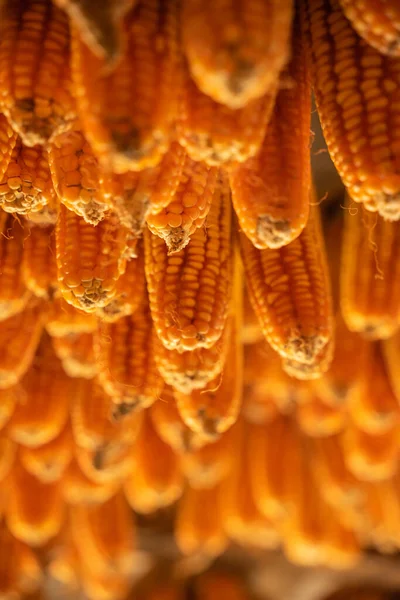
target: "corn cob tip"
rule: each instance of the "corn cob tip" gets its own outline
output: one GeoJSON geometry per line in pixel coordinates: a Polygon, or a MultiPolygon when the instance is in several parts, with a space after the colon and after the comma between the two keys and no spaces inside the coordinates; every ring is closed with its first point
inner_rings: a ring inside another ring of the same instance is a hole
{"type": "Polygon", "coordinates": [[[285,353],[295,361],[307,365],[313,365],[319,354],[327,344],[328,340],[326,336],[316,335],[306,336],[294,331],[294,334],[289,338],[287,343],[285,346],[285,353]]]}
{"type": "Polygon", "coordinates": [[[167,246],[169,256],[185,248],[188,244],[190,240],[190,237],[188,233],[184,228],[180,227],[172,228],[165,238],[165,242],[167,246]]]}
{"type": "Polygon", "coordinates": [[[139,403],[133,403],[121,402],[119,403],[115,403],[112,408],[111,418],[113,422],[117,423],[121,421],[121,419],[131,414],[139,403]]]}
{"type": "Polygon", "coordinates": [[[267,247],[272,249],[276,249],[286,245],[292,240],[293,236],[292,230],[290,226],[290,221],[283,219],[276,219],[269,215],[261,215],[257,221],[257,237],[259,241],[258,247],[262,249],[267,247]]]}
{"type": "Polygon", "coordinates": [[[372,212],[378,212],[381,217],[388,221],[396,221],[400,219],[400,193],[394,194],[388,194],[384,192],[380,192],[375,194],[374,198],[363,203],[366,209],[372,212]]]}

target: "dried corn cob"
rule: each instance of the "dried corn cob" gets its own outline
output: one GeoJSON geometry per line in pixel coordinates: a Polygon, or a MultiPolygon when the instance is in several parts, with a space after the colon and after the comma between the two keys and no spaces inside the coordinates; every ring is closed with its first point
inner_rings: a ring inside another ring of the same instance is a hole
{"type": "Polygon", "coordinates": [[[243,234],[240,237],[249,295],[258,318],[265,337],[274,349],[283,357],[307,364],[318,363],[318,356],[325,348],[333,335],[333,324],[330,286],[318,210],[314,207],[310,214],[309,222],[299,237],[286,247],[275,249],[257,250],[243,234]]]}
{"type": "Polygon", "coordinates": [[[18,401],[18,386],[12,386],[5,389],[0,389],[0,431],[3,429],[11,417],[15,409],[15,407],[18,401]]]}
{"type": "Polygon", "coordinates": [[[56,337],[52,340],[55,353],[61,361],[64,371],[71,377],[81,377],[89,379],[93,378],[97,372],[97,366],[95,360],[93,348],[93,335],[89,333],[81,334],[70,334],[63,336],[56,337]]]}
{"type": "Polygon", "coordinates": [[[202,2],[202,0],[188,0],[182,4],[182,25],[183,45],[192,75],[200,90],[214,100],[235,109],[243,107],[253,99],[261,97],[274,86],[281,70],[289,56],[289,38],[292,18],[293,4],[291,0],[280,3],[275,0],[265,2],[257,0],[236,2],[202,2]]]}
{"type": "Polygon", "coordinates": [[[55,254],[55,245],[52,227],[33,227],[27,227],[26,236],[24,240],[24,245],[22,261],[22,275],[24,283],[28,290],[38,297],[47,299],[53,295],[53,292],[57,285],[56,263],[55,254]]]}
{"type": "Polygon", "coordinates": [[[5,173],[6,173],[13,151],[17,141],[17,134],[13,130],[6,117],[2,114],[0,114],[0,139],[1,143],[0,150],[0,181],[2,181],[5,173]]]}
{"type": "Polygon", "coordinates": [[[126,234],[120,226],[116,215],[112,214],[101,222],[95,227],[87,223],[73,212],[68,210],[65,206],[61,206],[59,219],[57,223],[56,234],[56,252],[59,287],[65,299],[74,306],[92,313],[96,308],[104,306],[114,298],[118,278],[125,269],[125,264],[122,257],[126,241],[126,234]]]}
{"type": "Polygon", "coordinates": [[[341,281],[341,308],[346,325],[350,330],[362,333],[367,337],[374,339],[390,337],[398,327],[399,320],[400,290],[399,278],[400,258],[399,254],[400,242],[400,224],[388,222],[375,215],[371,215],[360,206],[356,211],[347,210],[345,216],[345,227],[342,250],[341,281]]]}
{"type": "Polygon", "coordinates": [[[101,192],[101,171],[97,159],[94,155],[90,145],[86,140],[80,129],[76,128],[54,138],[49,148],[49,161],[54,187],[62,203],[68,208],[85,219],[88,224],[97,225],[104,217],[110,207],[101,192]]]}
{"type": "Polygon", "coordinates": [[[222,482],[230,472],[232,468],[232,449],[237,445],[237,439],[236,428],[221,435],[219,439],[211,443],[207,443],[198,448],[190,449],[181,456],[182,466],[183,472],[192,489],[198,489],[213,488],[218,484],[222,482]]]}
{"type": "Polygon", "coordinates": [[[61,482],[63,496],[68,503],[72,505],[101,504],[105,502],[115,494],[119,486],[119,482],[112,482],[102,483],[96,482],[86,476],[74,458],[63,475],[61,482]]]}
{"type": "Polygon", "coordinates": [[[20,451],[20,460],[25,469],[43,483],[52,483],[60,480],[69,464],[72,458],[72,452],[73,448],[71,431],[69,426],[67,425],[56,438],[46,444],[33,448],[22,447],[20,451]]]}
{"type": "Polygon", "coordinates": [[[358,34],[365,39],[367,43],[375,48],[382,53],[393,56],[400,56],[400,9],[395,0],[339,0],[345,14],[358,34]]]}
{"type": "Polygon", "coordinates": [[[29,301],[30,295],[29,291],[24,286],[20,265],[22,261],[23,251],[23,228],[15,218],[11,214],[9,216],[0,209],[0,321],[7,319],[17,313],[22,311],[29,301]]]}
{"type": "Polygon", "coordinates": [[[0,436],[0,480],[1,484],[2,484],[13,468],[17,452],[17,446],[6,434],[2,433],[0,436]]]}
{"type": "Polygon", "coordinates": [[[64,514],[64,507],[58,483],[44,484],[27,472],[21,463],[15,464],[10,477],[10,487],[5,516],[8,527],[14,536],[32,546],[42,546],[59,532],[62,525],[64,514]]]}
{"type": "Polygon", "coordinates": [[[308,3],[306,14],[313,66],[314,91],[325,139],[333,161],[353,200],[364,203],[368,210],[379,211],[386,219],[396,220],[400,217],[399,206],[400,182],[399,153],[399,131],[397,123],[399,112],[400,88],[400,60],[382,56],[357,35],[343,14],[338,0],[316,0],[308,3]]]}
{"type": "Polygon", "coordinates": [[[69,59],[69,46],[70,40],[68,22],[65,13],[54,6],[50,0],[5,0],[2,8],[0,56],[0,76],[3,110],[13,127],[21,136],[26,144],[30,146],[47,142],[53,135],[67,128],[75,116],[74,106],[70,92],[69,59]]]}
{"type": "Polygon", "coordinates": [[[304,41],[295,26],[292,45],[292,59],[285,73],[289,80],[288,88],[278,92],[273,112],[260,150],[256,156],[237,166],[230,175],[233,201],[241,229],[257,248],[278,248],[288,244],[299,235],[306,225],[309,213],[311,182],[311,170],[309,150],[311,118],[311,97],[308,64],[304,41]]]}
{"type": "Polygon", "coordinates": [[[125,33],[127,37],[127,46],[125,54],[113,70],[107,74],[103,62],[91,53],[77,35],[73,35],[73,50],[72,65],[78,106],[84,131],[96,154],[105,165],[115,172],[122,172],[155,166],[168,148],[173,124],[177,110],[177,96],[180,80],[177,61],[177,13],[178,5],[177,1],[152,0],[148,2],[140,2],[125,21],[125,33]],[[154,38],[160,39],[160,45],[154,45],[154,38]]]}
{"type": "Polygon", "coordinates": [[[114,403],[114,414],[115,418],[122,416],[128,412],[148,407],[157,399],[162,390],[163,382],[157,371],[153,355],[152,323],[148,308],[145,303],[131,316],[122,318],[115,323],[103,325],[98,331],[96,346],[97,359],[99,370],[99,379],[106,392],[111,395],[114,403]]]}
{"type": "Polygon", "coordinates": [[[181,351],[204,347],[209,348],[220,338],[227,316],[232,275],[231,228],[231,211],[229,194],[222,193],[215,196],[204,227],[195,231],[187,247],[170,257],[163,241],[146,230],[145,235],[145,266],[151,312],[157,334],[166,348],[181,351]]]}
{"type": "Polygon", "coordinates": [[[48,307],[48,312],[46,320],[46,328],[49,334],[53,337],[65,336],[71,334],[82,334],[94,332],[97,328],[97,320],[95,314],[90,314],[76,308],[64,300],[64,298],[57,292],[48,307]]]}
{"type": "Polygon", "coordinates": [[[164,240],[167,245],[169,254],[175,253],[183,249],[189,243],[191,235],[205,224],[212,202],[218,205],[221,201],[219,197],[230,196],[228,181],[222,174],[218,175],[217,169],[200,162],[196,162],[187,156],[185,160],[178,188],[170,203],[161,211],[147,216],[147,224],[151,232],[164,240]]]}
{"type": "Polygon", "coordinates": [[[314,392],[311,389],[307,398],[298,405],[296,416],[300,428],[305,435],[312,437],[327,437],[339,433],[345,426],[347,418],[347,413],[343,406],[333,406],[325,402],[314,392]]]}
{"type": "MultiPolygon", "coordinates": [[[[32,301],[24,311],[5,320],[0,322],[0,389],[7,388],[16,384],[22,377],[28,369],[33,361],[36,350],[39,343],[43,327],[44,319],[43,305],[36,301],[32,301]]],[[[16,388],[15,392],[18,398],[19,393],[16,388]]]]}
{"type": "Polygon", "coordinates": [[[172,504],[181,496],[184,482],[180,467],[178,454],[158,436],[149,415],[145,415],[139,435],[135,445],[135,467],[133,472],[124,482],[124,492],[129,504],[137,512],[147,514],[172,504]]]}

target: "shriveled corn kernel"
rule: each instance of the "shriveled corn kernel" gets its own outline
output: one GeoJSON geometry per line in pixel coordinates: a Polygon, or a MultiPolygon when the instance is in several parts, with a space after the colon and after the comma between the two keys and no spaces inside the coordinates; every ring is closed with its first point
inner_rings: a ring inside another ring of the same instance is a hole
{"type": "Polygon", "coordinates": [[[116,492],[119,486],[119,482],[96,482],[91,479],[83,472],[76,459],[73,459],[63,475],[61,482],[63,496],[66,502],[72,505],[102,504],[113,496],[116,492]]]}
{"type": "Polygon", "coordinates": [[[12,154],[18,138],[17,133],[13,130],[6,117],[2,114],[0,114],[0,181],[2,181],[4,176],[6,172],[11,159],[12,154]]]}
{"type": "Polygon", "coordinates": [[[165,208],[155,214],[147,215],[147,224],[151,232],[164,240],[170,254],[180,251],[189,243],[191,236],[195,231],[203,226],[207,218],[212,202],[218,203],[219,201],[214,195],[230,194],[227,181],[223,177],[222,172],[219,176],[217,169],[200,162],[196,162],[187,156],[185,160],[178,188],[171,201],[165,208]]]}
{"type": "Polygon", "coordinates": [[[67,425],[56,438],[47,443],[35,448],[21,447],[20,452],[20,459],[22,464],[27,471],[44,483],[50,483],[60,481],[72,458],[73,450],[73,444],[71,432],[69,425],[67,425]]]}
{"type": "Polygon", "coordinates": [[[232,469],[233,455],[233,448],[236,448],[237,440],[236,433],[231,431],[224,433],[215,441],[210,442],[210,439],[204,438],[208,443],[204,444],[200,447],[190,449],[182,455],[181,459],[182,463],[182,470],[191,487],[195,489],[204,489],[212,488],[225,479],[232,469]]]}
{"type": "Polygon", "coordinates": [[[311,168],[309,151],[311,118],[311,95],[308,64],[304,42],[296,27],[293,35],[292,48],[292,59],[284,74],[288,79],[287,88],[283,88],[278,92],[273,112],[261,148],[257,155],[233,169],[230,175],[233,204],[238,217],[240,228],[257,248],[278,248],[288,244],[299,235],[306,225],[309,213],[311,182],[311,168]]]}
{"type": "Polygon", "coordinates": [[[235,109],[244,107],[253,99],[261,97],[274,86],[281,70],[288,58],[290,52],[289,39],[293,8],[292,0],[281,2],[277,0],[242,0],[238,2],[187,0],[182,4],[182,27],[183,47],[188,60],[191,73],[200,90],[214,100],[235,109]]]}
{"type": "Polygon", "coordinates": [[[52,340],[55,353],[61,361],[64,370],[69,377],[81,377],[89,379],[94,377],[97,373],[97,366],[95,362],[93,347],[93,334],[89,333],[83,333],[79,334],[74,333],[64,336],[57,336],[52,340]]]}
{"type": "Polygon", "coordinates": [[[305,8],[306,23],[310,44],[314,91],[324,136],[332,159],[353,200],[357,202],[363,202],[368,210],[377,211],[388,220],[400,219],[399,116],[400,106],[400,59],[381,55],[358,36],[343,13],[338,0],[309,0],[305,8]],[[378,129],[376,123],[382,124],[378,129]]]}
{"type": "Polygon", "coordinates": [[[368,213],[363,207],[359,207],[354,211],[350,210],[349,200],[347,206],[342,251],[340,291],[341,308],[344,319],[348,328],[372,339],[388,338],[396,331],[400,322],[400,223],[385,222],[380,216],[368,213]]]}
{"type": "Polygon", "coordinates": [[[49,163],[54,186],[58,196],[63,204],[78,215],[84,218],[86,222],[96,225],[103,219],[110,207],[101,192],[101,171],[98,161],[84,135],[79,129],[75,129],[59,135],[53,139],[49,147],[49,163]]]}
{"type": "Polygon", "coordinates": [[[204,347],[209,348],[219,339],[226,321],[232,280],[231,217],[230,195],[226,188],[215,196],[203,228],[196,230],[185,248],[173,255],[169,254],[162,239],[146,230],[145,235],[145,266],[151,312],[157,334],[166,348],[181,351],[204,347]]]}
{"type": "Polygon", "coordinates": [[[62,205],[60,209],[60,214],[56,229],[56,253],[59,288],[67,302],[87,312],[94,312],[98,307],[102,307],[109,303],[115,297],[117,281],[120,275],[125,269],[125,262],[122,257],[126,242],[126,233],[120,226],[118,219],[114,213],[108,216],[95,227],[62,205]]]}
{"type": "Polygon", "coordinates": [[[56,263],[55,250],[55,243],[53,227],[47,227],[29,226],[24,227],[26,232],[23,244],[22,271],[23,280],[27,289],[40,298],[48,299],[52,296],[57,285],[56,263]]]}
{"type": "Polygon", "coordinates": [[[248,290],[252,304],[258,318],[265,337],[271,345],[282,357],[310,365],[319,360],[318,356],[325,348],[333,336],[333,321],[329,278],[318,211],[314,206],[310,214],[309,222],[298,238],[284,248],[259,250],[254,247],[243,233],[240,237],[248,290]]]}
{"type": "Polygon", "coordinates": [[[400,8],[396,0],[339,0],[345,14],[358,34],[365,39],[367,43],[375,48],[382,53],[393,56],[400,56],[400,8]]]}
{"type": "Polygon", "coordinates": [[[46,319],[46,328],[49,334],[53,337],[65,336],[72,334],[81,334],[94,332],[97,328],[97,320],[95,314],[89,314],[71,305],[58,293],[56,293],[48,307],[48,311],[46,319]]]}
{"type": "Polygon", "coordinates": [[[7,319],[20,312],[24,309],[30,298],[30,294],[24,284],[22,274],[20,267],[23,255],[23,245],[24,231],[22,226],[12,215],[8,215],[0,209],[0,321],[7,319]]]}
{"type": "Polygon", "coordinates": [[[0,72],[1,92],[3,111],[14,128],[29,146],[46,143],[55,134],[66,129],[75,117],[74,105],[70,91],[69,54],[70,37],[67,16],[49,0],[7,0],[3,3],[0,36],[0,72]]]}
{"type": "Polygon", "coordinates": [[[104,68],[104,62],[92,54],[76,33],[73,37],[72,65],[78,106],[84,131],[95,153],[107,169],[118,173],[155,166],[168,148],[177,111],[177,99],[180,83],[177,60],[177,29],[178,1],[141,0],[125,20],[126,52],[112,71],[108,73],[104,68]]]}

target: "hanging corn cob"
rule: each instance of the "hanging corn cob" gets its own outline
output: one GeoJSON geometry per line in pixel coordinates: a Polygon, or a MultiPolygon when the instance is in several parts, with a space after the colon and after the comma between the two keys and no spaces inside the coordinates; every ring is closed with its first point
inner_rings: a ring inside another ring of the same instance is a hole
{"type": "Polygon", "coordinates": [[[22,447],[20,453],[20,460],[25,469],[32,475],[44,483],[51,483],[60,481],[72,458],[73,448],[72,437],[69,425],[67,425],[56,438],[47,443],[36,448],[22,447]]]}
{"type": "Polygon", "coordinates": [[[61,361],[64,371],[71,377],[80,377],[90,379],[94,377],[97,373],[97,366],[95,360],[93,348],[93,334],[86,333],[80,334],[69,334],[65,336],[57,336],[52,340],[55,353],[61,361]]]}

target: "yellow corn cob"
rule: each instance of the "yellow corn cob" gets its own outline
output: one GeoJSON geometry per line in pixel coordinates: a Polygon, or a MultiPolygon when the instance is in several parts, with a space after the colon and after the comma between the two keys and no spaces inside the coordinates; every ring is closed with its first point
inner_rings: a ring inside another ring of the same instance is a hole
{"type": "Polygon", "coordinates": [[[223,434],[218,440],[211,443],[206,443],[199,448],[191,449],[183,454],[181,457],[183,472],[192,489],[196,489],[213,488],[228,476],[232,468],[232,450],[237,442],[237,437],[236,430],[232,430],[223,434]]]}
{"type": "Polygon", "coordinates": [[[200,0],[188,0],[182,4],[182,27],[183,45],[192,76],[201,91],[215,100],[234,109],[243,107],[252,100],[262,96],[274,86],[281,70],[289,56],[289,39],[293,8],[292,0],[286,0],[280,3],[276,0],[263,1],[255,0],[204,2],[200,0]]]}
{"type": "Polygon", "coordinates": [[[175,525],[175,538],[179,548],[184,554],[193,555],[200,555],[212,558],[216,557],[223,552],[227,544],[227,540],[224,532],[222,528],[220,505],[220,486],[206,489],[193,489],[188,487],[178,505],[177,514],[175,525]]]}
{"type": "Polygon", "coordinates": [[[18,401],[18,386],[12,386],[5,389],[0,389],[0,431],[3,429],[11,417],[15,409],[15,407],[18,401]]]}
{"type": "Polygon", "coordinates": [[[46,321],[46,328],[49,334],[53,337],[65,336],[71,334],[82,334],[94,332],[97,328],[97,320],[95,314],[90,314],[76,308],[70,304],[57,292],[48,307],[48,311],[46,321]]]}
{"type": "Polygon", "coordinates": [[[343,13],[338,0],[318,0],[308,2],[306,17],[311,49],[315,95],[325,139],[333,161],[353,200],[364,203],[368,210],[379,211],[386,219],[397,220],[400,216],[399,206],[400,190],[399,147],[400,131],[397,124],[400,95],[400,59],[382,56],[357,35],[343,13]]]}
{"type": "Polygon", "coordinates": [[[371,215],[360,206],[356,211],[347,210],[345,216],[345,227],[342,251],[341,280],[341,308],[347,327],[352,331],[357,331],[372,339],[387,338],[395,332],[399,325],[400,287],[399,281],[400,273],[400,224],[388,222],[375,215],[371,215]]]}
{"type": "Polygon", "coordinates": [[[309,213],[311,182],[311,170],[309,149],[310,141],[311,93],[305,45],[295,28],[292,46],[292,59],[285,73],[289,80],[288,89],[281,89],[278,93],[274,109],[260,150],[256,156],[237,166],[230,175],[233,201],[241,229],[257,248],[278,248],[288,244],[299,235],[306,225],[309,213]]]}
{"type": "Polygon", "coordinates": [[[8,215],[0,209],[0,321],[4,320],[22,311],[29,301],[30,295],[29,291],[25,288],[20,267],[22,261],[23,251],[23,241],[24,233],[22,225],[15,219],[13,215],[8,215]]]}
{"type": "Polygon", "coordinates": [[[18,137],[16,133],[12,128],[7,119],[3,114],[0,114],[0,181],[2,181],[5,173],[6,173],[18,137]]]}
{"type": "Polygon", "coordinates": [[[162,390],[163,382],[157,371],[153,355],[153,347],[152,324],[148,308],[145,303],[131,316],[122,318],[115,323],[103,325],[99,330],[95,349],[97,354],[97,359],[99,370],[99,379],[106,392],[112,397],[114,404],[114,416],[117,418],[132,410],[138,410],[150,406],[158,397],[162,390]]]}
{"type": "Polygon", "coordinates": [[[122,30],[122,20],[126,13],[136,4],[136,0],[104,0],[99,4],[90,0],[55,0],[55,4],[65,10],[78,29],[80,34],[85,42],[95,54],[106,59],[109,64],[114,64],[118,59],[123,49],[122,30]]]}
{"type": "Polygon", "coordinates": [[[70,427],[66,426],[56,438],[46,444],[33,448],[22,447],[20,450],[20,460],[25,469],[43,483],[50,483],[58,481],[62,478],[65,471],[72,458],[72,453],[73,447],[70,427]]]}
{"type": "Polygon", "coordinates": [[[400,8],[395,0],[339,0],[345,14],[358,34],[365,39],[367,43],[375,48],[382,53],[393,56],[400,56],[400,8]]]}
{"type": "Polygon", "coordinates": [[[303,402],[299,403],[296,415],[298,424],[304,434],[311,437],[325,437],[333,435],[342,431],[346,423],[347,413],[343,406],[333,406],[325,402],[314,392],[311,389],[306,398],[303,402]]]}
{"type": "Polygon", "coordinates": [[[71,534],[81,560],[90,560],[93,570],[101,574],[106,574],[113,571],[122,574],[129,574],[132,569],[134,554],[135,532],[132,514],[121,492],[99,506],[74,506],[71,511],[71,534]]]}
{"type": "Polygon", "coordinates": [[[110,482],[102,483],[96,482],[86,476],[74,458],[64,473],[61,482],[62,490],[65,501],[72,505],[82,505],[104,503],[114,495],[119,486],[119,482],[110,482]]]}
{"type": "Polygon", "coordinates": [[[255,155],[260,148],[273,107],[276,93],[276,85],[263,97],[252,101],[243,108],[235,110],[219,104],[201,92],[191,80],[186,71],[184,77],[182,99],[179,113],[178,130],[179,143],[183,146],[192,159],[198,161],[203,161],[212,166],[227,165],[238,162],[242,162],[255,155]]]}
{"type": "Polygon", "coordinates": [[[124,492],[130,506],[137,512],[146,514],[171,505],[181,496],[184,482],[180,466],[179,457],[177,453],[159,437],[153,425],[149,415],[145,415],[139,435],[135,445],[135,467],[133,473],[127,477],[124,483],[124,492]]]}
{"type": "Polygon", "coordinates": [[[90,145],[86,140],[82,132],[78,129],[73,129],[54,138],[49,148],[49,163],[54,186],[58,196],[63,204],[78,215],[84,218],[86,222],[96,225],[103,219],[110,207],[101,192],[101,171],[97,159],[94,155],[90,145]]]}
{"type": "Polygon", "coordinates": [[[206,600],[217,600],[222,597],[229,598],[229,600],[248,600],[248,596],[242,580],[236,577],[232,573],[216,572],[210,571],[203,574],[196,580],[195,589],[200,598],[204,598],[206,600]]]}
{"type": "Polygon", "coordinates": [[[103,61],[92,54],[75,33],[73,37],[73,48],[72,65],[78,106],[84,131],[96,154],[105,166],[116,172],[122,172],[155,166],[168,148],[173,125],[177,110],[177,94],[180,83],[177,60],[177,13],[178,5],[177,1],[151,0],[145,2],[141,1],[125,20],[125,30],[127,47],[124,55],[111,72],[106,71],[103,61]],[[154,45],[155,38],[160,39],[160,44],[154,45]]]}
{"type": "Polygon", "coordinates": [[[26,144],[30,146],[47,142],[53,135],[68,127],[75,116],[74,106],[70,92],[69,59],[69,47],[70,39],[68,23],[65,13],[54,6],[50,0],[7,0],[3,3],[0,39],[0,76],[3,110],[13,127],[21,136],[26,144]]]}
{"type": "Polygon", "coordinates": [[[144,301],[146,292],[146,285],[144,273],[144,254],[142,245],[140,242],[137,249],[137,257],[130,259],[127,263],[125,271],[119,278],[116,285],[116,291],[114,299],[108,304],[102,308],[97,309],[96,313],[100,322],[107,322],[111,323],[116,321],[123,317],[128,316],[134,313],[144,301]]]}
{"type": "Polygon", "coordinates": [[[14,466],[10,477],[9,492],[5,515],[7,525],[14,536],[32,546],[42,546],[58,533],[62,525],[64,514],[64,505],[58,483],[44,484],[27,472],[21,464],[17,462],[14,466]]]}
{"type": "Polygon", "coordinates": [[[189,243],[191,235],[198,229],[203,226],[207,218],[212,202],[218,205],[221,201],[219,197],[230,196],[228,181],[222,174],[218,175],[217,169],[200,162],[195,162],[191,158],[186,157],[178,188],[170,203],[161,211],[147,216],[147,224],[151,232],[164,240],[167,245],[170,254],[180,251],[189,243]]]}
{"type": "MultiPolygon", "coordinates": [[[[8,437],[6,433],[1,433],[0,436],[0,483],[2,484],[13,468],[17,452],[17,445],[8,437]]],[[[6,495],[5,489],[4,494],[6,495]]]]}
{"type": "Polygon", "coordinates": [[[231,223],[231,215],[230,198],[228,193],[222,193],[215,196],[203,228],[196,230],[186,248],[170,256],[162,239],[145,231],[145,266],[151,312],[157,334],[166,348],[181,351],[204,347],[209,348],[220,338],[227,316],[232,278],[231,223]]]}
{"type": "Polygon", "coordinates": [[[49,340],[44,336],[31,366],[21,381],[19,401],[8,425],[9,436],[22,445],[34,448],[54,440],[60,433],[64,427],[67,420],[70,397],[74,393],[73,382],[64,373],[60,362],[54,354],[49,340]]]}
{"type": "MultiPolygon", "coordinates": [[[[0,389],[2,390],[16,384],[26,372],[32,363],[42,333],[44,318],[43,306],[35,301],[32,301],[24,311],[5,320],[0,322],[0,389]]],[[[18,398],[20,392],[16,391],[18,398]]]]}
{"type": "Polygon", "coordinates": [[[257,250],[242,233],[240,238],[248,288],[251,302],[258,318],[265,337],[274,349],[283,357],[307,364],[319,363],[319,356],[333,336],[333,324],[329,276],[319,219],[318,209],[311,210],[309,222],[298,238],[284,248],[257,250]]]}
{"type": "Polygon", "coordinates": [[[57,223],[56,234],[56,255],[59,287],[65,299],[74,306],[88,312],[92,312],[110,302],[115,296],[118,277],[125,269],[125,264],[121,260],[126,241],[126,235],[120,226],[116,215],[112,214],[99,223],[96,227],[87,223],[73,212],[68,210],[65,206],[61,206],[59,219],[57,223]]]}
{"type": "Polygon", "coordinates": [[[71,377],[81,377],[89,379],[93,378],[97,372],[97,366],[95,360],[93,348],[93,335],[89,333],[81,334],[69,334],[65,336],[56,337],[52,340],[55,353],[61,361],[64,371],[71,377]]]}
{"type": "Polygon", "coordinates": [[[57,286],[56,261],[55,254],[55,245],[52,227],[43,227],[27,226],[25,235],[22,262],[22,274],[23,280],[27,289],[37,296],[41,298],[47,299],[53,295],[53,291],[57,286]]]}

